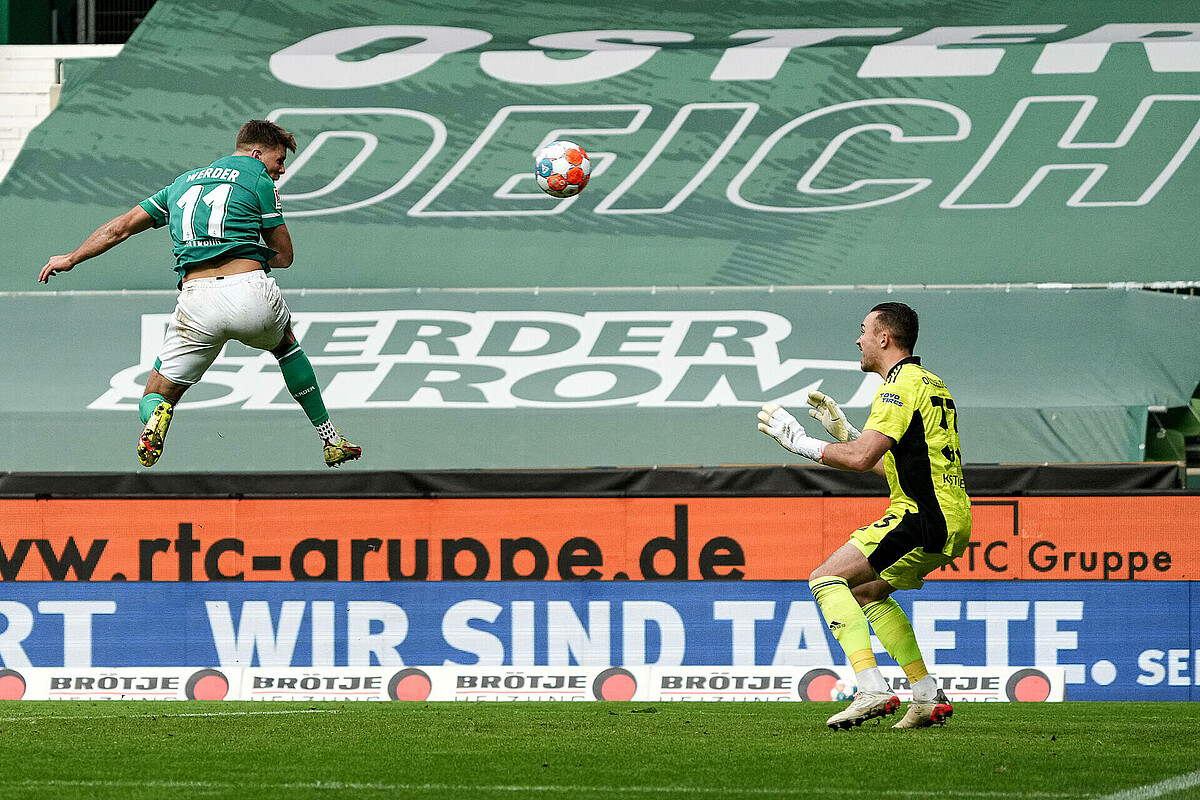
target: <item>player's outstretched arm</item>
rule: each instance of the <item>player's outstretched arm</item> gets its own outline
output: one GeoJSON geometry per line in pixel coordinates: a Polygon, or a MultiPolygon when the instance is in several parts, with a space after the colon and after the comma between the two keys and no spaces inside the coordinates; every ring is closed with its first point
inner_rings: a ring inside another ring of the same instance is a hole
{"type": "Polygon", "coordinates": [[[39,282],[47,283],[50,277],[59,273],[69,271],[82,262],[105,252],[119,244],[131,236],[148,229],[153,226],[153,219],[140,205],[104,224],[95,231],[71,253],[67,254],[52,256],[39,274],[39,282]]]}
{"type": "Polygon", "coordinates": [[[895,441],[881,432],[869,428],[861,432],[859,439],[846,442],[832,443],[825,447],[822,456],[821,463],[844,470],[860,472],[873,471],[881,475],[885,475],[882,459],[886,452],[895,445],[895,441]]]}

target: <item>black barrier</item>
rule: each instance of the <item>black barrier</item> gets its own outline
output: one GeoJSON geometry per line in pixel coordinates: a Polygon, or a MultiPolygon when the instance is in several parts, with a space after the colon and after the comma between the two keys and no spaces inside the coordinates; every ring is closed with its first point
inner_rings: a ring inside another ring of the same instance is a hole
{"type": "MultiPolygon", "coordinates": [[[[887,496],[887,484],[874,473],[854,473],[807,465],[741,465],[716,467],[665,467],[522,470],[463,470],[320,473],[0,473],[0,498],[203,498],[226,497],[265,498],[298,497],[448,498],[561,497],[682,497],[887,496]]],[[[971,496],[1104,495],[1198,493],[1184,489],[1184,470],[1175,462],[996,465],[965,465],[964,476],[971,496]]]]}

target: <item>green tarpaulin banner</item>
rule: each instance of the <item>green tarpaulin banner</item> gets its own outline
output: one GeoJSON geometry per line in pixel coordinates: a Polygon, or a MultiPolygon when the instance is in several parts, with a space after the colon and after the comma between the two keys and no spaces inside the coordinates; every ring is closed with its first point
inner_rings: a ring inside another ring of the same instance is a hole
{"type": "MultiPolygon", "coordinates": [[[[270,117],[296,133],[301,147],[279,185],[298,250],[298,286],[331,288],[592,286],[909,285],[1063,281],[1074,283],[1199,281],[1191,234],[1199,212],[1200,12],[1195,3],[991,2],[698,3],[669,0],[652,4],[535,2],[514,5],[445,0],[416,4],[371,0],[339,5],[290,0],[160,0],[119,55],[65,85],[61,105],[31,137],[0,190],[1,289],[31,289],[35,268],[185,171],[229,153],[237,126],[250,117],[270,117]],[[554,137],[575,140],[592,154],[592,182],[578,198],[557,201],[535,188],[531,153],[554,137]]],[[[71,289],[161,288],[170,282],[165,236],[146,235],[71,278],[71,289]]]]}
{"type": "MultiPolygon", "coordinates": [[[[135,468],[136,403],[174,302],[169,240],[164,231],[147,232],[43,287],[34,282],[40,266],[184,172],[232,152],[234,132],[246,118],[270,117],[296,133],[300,145],[278,185],[298,259],[279,276],[336,423],[368,453],[352,470],[779,463],[792,457],[754,429],[756,408],[768,399],[799,407],[808,387],[820,385],[861,425],[874,386],[858,369],[857,326],[873,304],[890,298],[911,302],[923,316],[918,355],[948,383],[958,403],[966,462],[1141,461],[1149,407],[1185,405],[1200,379],[1198,298],[1129,288],[1153,282],[1200,283],[1192,233],[1200,213],[1200,14],[1193,3],[732,2],[603,3],[360,2],[327,5],[291,0],[160,0],[118,57],[70,65],[60,105],[31,136],[0,188],[1,470],[117,470],[135,468]],[[557,200],[536,189],[531,154],[556,137],[583,144],[595,165],[590,185],[576,198],[557,200]]],[[[269,357],[232,345],[182,405],[159,471],[322,470],[318,446],[269,357]]]]}
{"type": "MultiPolygon", "coordinates": [[[[313,363],[334,422],[367,452],[350,470],[756,464],[801,461],[756,430],[758,406],[772,400],[792,408],[814,434],[825,435],[804,413],[807,390],[817,386],[843,404],[852,423],[862,426],[879,379],[859,370],[858,326],[871,307],[884,299],[910,303],[922,316],[916,352],[947,384],[956,401],[964,462],[1141,461],[1149,406],[1185,405],[1200,375],[1200,304],[1190,297],[1140,290],[893,290],[620,290],[287,291],[298,337],[313,363]]],[[[0,356],[0,471],[136,470],[137,404],[175,301],[165,292],[0,296],[0,335],[11,344],[0,356]]],[[[287,391],[273,357],[232,342],[179,408],[158,471],[270,471],[324,469],[318,439],[287,391]]]]}

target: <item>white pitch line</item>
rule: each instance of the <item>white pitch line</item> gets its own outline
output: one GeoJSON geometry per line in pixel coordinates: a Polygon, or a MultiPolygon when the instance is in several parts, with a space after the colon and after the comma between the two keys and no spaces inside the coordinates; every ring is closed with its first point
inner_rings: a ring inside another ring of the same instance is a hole
{"type": "Polygon", "coordinates": [[[115,719],[123,718],[136,719],[151,716],[163,718],[186,717],[208,717],[247,716],[293,714],[337,714],[340,710],[330,709],[306,709],[302,710],[244,711],[209,712],[181,713],[161,713],[153,714],[146,712],[130,714],[82,715],[72,715],[68,714],[9,717],[0,718],[0,722],[15,722],[45,720],[53,719],[62,720],[115,719]]]}
{"type": "Polygon", "coordinates": [[[1160,797],[1200,785],[1200,770],[1190,773],[1179,775],[1156,783],[1125,790],[1098,798],[1096,800],[1149,800],[1160,797]]]}
{"type": "MultiPolygon", "coordinates": [[[[393,793],[448,792],[468,796],[483,792],[520,794],[531,793],[626,795],[662,796],[667,795],[704,795],[768,797],[795,797],[815,795],[825,797],[859,797],[861,789],[821,787],[744,788],[728,787],[639,787],[635,786],[603,787],[548,785],[481,785],[358,783],[332,781],[296,782],[273,784],[257,784],[198,781],[72,781],[61,780],[31,781],[0,783],[6,789],[97,788],[130,788],[170,790],[197,789],[220,791],[256,789],[267,790],[352,792],[375,791],[393,793]]],[[[876,796],[914,798],[1083,798],[1085,795],[1066,793],[933,790],[926,791],[885,790],[872,793],[876,796]]]]}
{"type": "Polygon", "coordinates": [[[203,712],[172,714],[158,714],[154,716],[162,717],[211,717],[257,715],[300,714],[336,714],[340,711],[333,709],[305,709],[301,710],[248,711],[210,712],[203,712]]]}

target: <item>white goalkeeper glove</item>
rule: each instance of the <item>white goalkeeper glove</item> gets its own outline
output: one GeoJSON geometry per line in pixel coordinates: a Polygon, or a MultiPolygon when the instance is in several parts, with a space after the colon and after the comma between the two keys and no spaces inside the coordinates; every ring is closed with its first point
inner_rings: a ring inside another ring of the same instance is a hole
{"type": "Polygon", "coordinates": [[[799,421],[790,413],[775,403],[767,403],[757,415],[759,420],[758,429],[777,440],[781,445],[790,451],[814,461],[820,461],[826,442],[807,436],[799,421]]]}
{"type": "Polygon", "coordinates": [[[840,442],[857,440],[861,434],[859,430],[849,423],[844,413],[832,398],[817,390],[813,390],[808,393],[808,402],[813,407],[809,411],[810,416],[820,422],[827,432],[840,442]]]}

